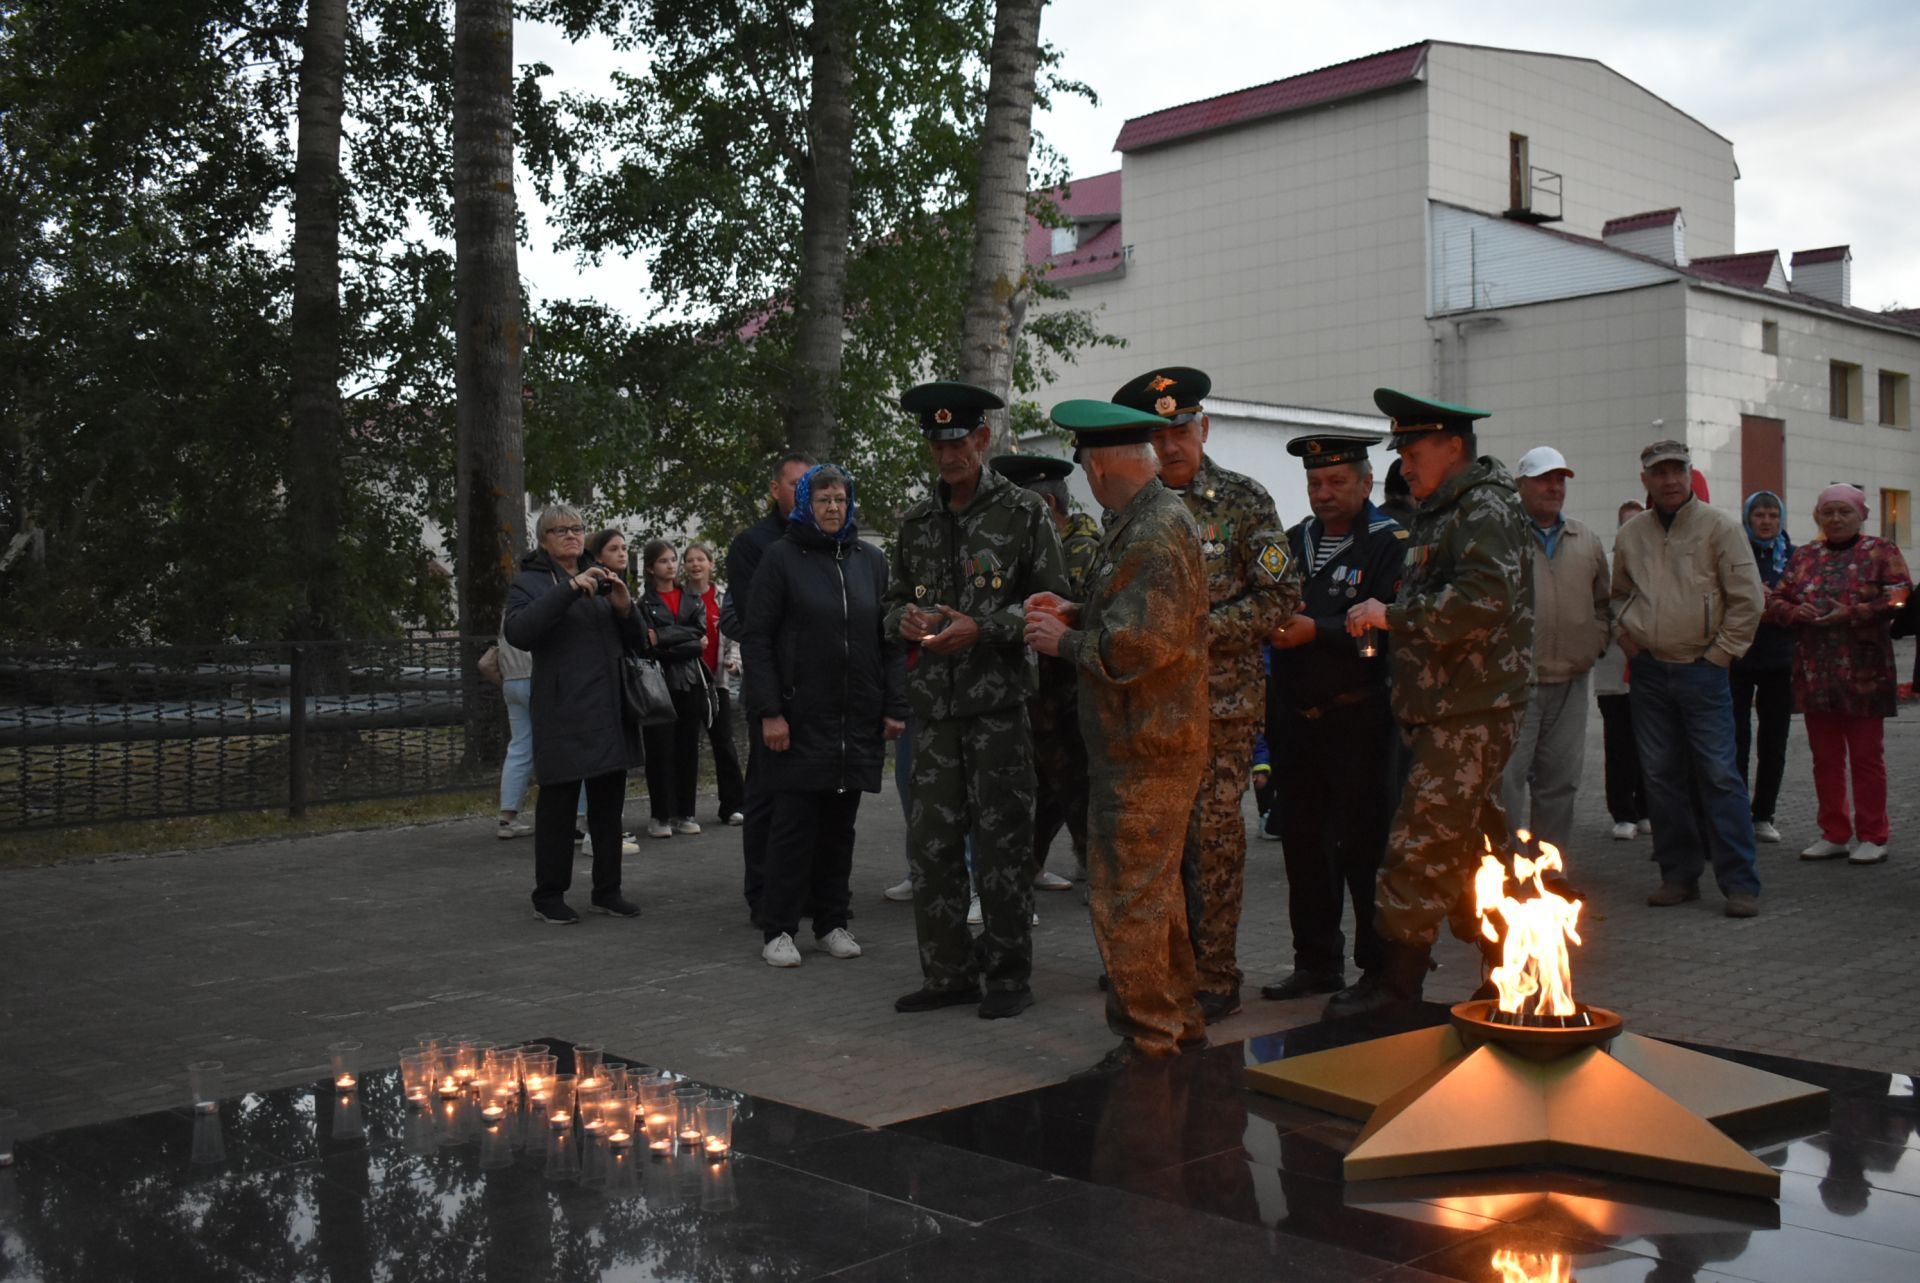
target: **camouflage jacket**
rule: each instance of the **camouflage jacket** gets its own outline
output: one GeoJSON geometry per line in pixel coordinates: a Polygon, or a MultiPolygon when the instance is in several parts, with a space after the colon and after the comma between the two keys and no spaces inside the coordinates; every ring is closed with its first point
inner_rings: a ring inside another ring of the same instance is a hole
{"type": "Polygon", "coordinates": [[[1131,760],[1203,755],[1208,745],[1207,584],[1194,521],[1170,491],[1154,479],[1109,521],[1076,628],[1063,637],[1061,651],[1079,670],[1079,718],[1092,770],[1110,769],[1131,760]]]}
{"type": "MultiPolygon", "coordinates": [[[[1028,702],[1030,728],[1037,737],[1071,726],[1075,720],[1076,685],[1074,664],[1063,658],[1040,656],[1038,660],[1039,687],[1028,702]]],[[[1098,557],[1101,540],[1100,526],[1089,514],[1074,513],[1069,516],[1062,543],[1070,588],[1064,595],[1071,601],[1084,601],[1086,583],[1098,557]]]]}
{"type": "Polygon", "coordinates": [[[1528,697],[1534,635],[1533,540],[1512,479],[1498,460],[1483,456],[1458,476],[1444,483],[1417,509],[1405,550],[1400,593],[1387,610],[1395,714],[1405,724],[1423,724],[1495,708],[1524,705],[1528,697]]]}
{"type": "Polygon", "coordinates": [[[1269,492],[1252,479],[1204,459],[1191,482],[1181,494],[1198,527],[1208,582],[1211,717],[1232,720],[1262,717],[1265,712],[1264,646],[1269,635],[1292,616],[1301,595],[1301,576],[1269,492]]]}
{"type": "Polygon", "coordinates": [[[910,604],[928,610],[946,604],[972,617],[981,628],[981,640],[964,651],[945,656],[920,648],[908,676],[908,698],[915,717],[922,721],[975,716],[1005,709],[1023,702],[1037,685],[1032,654],[1024,644],[1024,600],[1041,590],[1065,595],[1069,587],[1059,538],[1044,500],[984,467],[973,499],[958,513],[948,506],[946,483],[936,481],[934,493],[910,506],[894,542],[887,596],[886,633],[897,638],[902,617],[910,604]]]}

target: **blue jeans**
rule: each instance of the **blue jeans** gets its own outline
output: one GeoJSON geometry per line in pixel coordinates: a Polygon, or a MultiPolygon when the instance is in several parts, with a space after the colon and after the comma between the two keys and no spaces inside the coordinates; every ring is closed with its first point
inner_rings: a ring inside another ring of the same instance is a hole
{"type": "MultiPolygon", "coordinates": [[[[533,732],[530,707],[530,678],[505,679],[502,687],[510,728],[510,739],[501,770],[499,810],[518,813],[522,809],[527,788],[533,774],[533,732]]],[[[583,789],[578,806],[578,815],[586,815],[586,797],[583,789]]]]}
{"type": "Polygon", "coordinates": [[[1717,883],[1725,896],[1760,894],[1749,797],[1736,758],[1732,701],[1726,671],[1704,660],[1691,664],[1664,663],[1644,654],[1631,660],[1631,710],[1636,741],[1642,765],[1654,850],[1665,883],[1690,887],[1698,883],[1710,853],[1717,883]],[[1704,834],[1695,829],[1689,780],[1701,804],[1704,834]],[[1700,850],[1703,835],[1708,852],[1700,850]]]}

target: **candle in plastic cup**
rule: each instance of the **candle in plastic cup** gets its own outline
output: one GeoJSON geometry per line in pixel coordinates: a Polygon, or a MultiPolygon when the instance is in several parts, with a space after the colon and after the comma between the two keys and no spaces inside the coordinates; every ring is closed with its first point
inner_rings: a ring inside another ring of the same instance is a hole
{"type": "Polygon", "coordinates": [[[223,1063],[218,1061],[203,1061],[189,1064],[188,1069],[193,1106],[197,1112],[206,1113],[217,1112],[222,1089],[223,1075],[223,1063]]]}

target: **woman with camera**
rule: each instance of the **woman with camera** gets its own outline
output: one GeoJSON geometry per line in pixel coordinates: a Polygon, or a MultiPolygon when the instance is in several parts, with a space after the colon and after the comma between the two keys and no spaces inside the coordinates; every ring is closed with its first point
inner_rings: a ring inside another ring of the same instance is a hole
{"type": "Polygon", "coordinates": [[[653,655],[661,663],[677,714],[674,723],[644,728],[646,767],[651,817],[648,832],[655,839],[702,832],[694,819],[700,735],[707,721],[707,675],[701,658],[705,649],[706,611],[700,596],[683,590],[678,582],[678,556],[671,542],[655,539],[643,545],[642,564],[645,585],[638,604],[645,626],[657,638],[653,655]]]}
{"type": "Polygon", "coordinates": [[[647,627],[624,582],[585,552],[585,525],[576,509],[556,504],[543,511],[536,524],[537,547],[523,556],[509,590],[502,635],[513,645],[532,654],[530,707],[533,723],[534,771],[540,788],[535,817],[535,916],[547,923],[570,926],[580,919],[564,898],[571,881],[573,821],[580,794],[585,791],[593,855],[592,909],[622,917],[637,917],[640,909],[621,895],[621,819],[627,771],[645,761],[638,727],[626,715],[622,692],[624,655],[648,652],[647,627]]]}

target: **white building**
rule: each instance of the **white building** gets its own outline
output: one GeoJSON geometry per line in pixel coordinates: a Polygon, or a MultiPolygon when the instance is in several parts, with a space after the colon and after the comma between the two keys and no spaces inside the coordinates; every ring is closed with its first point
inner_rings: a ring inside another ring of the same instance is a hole
{"type": "Polygon", "coordinates": [[[1057,202],[1072,226],[1030,229],[1029,254],[1127,348],[1086,351],[1041,398],[1102,397],[1156,363],[1200,366],[1215,380],[1215,456],[1269,484],[1288,523],[1304,514],[1298,464],[1283,452],[1287,437],[1334,423],[1381,427],[1370,394],[1380,384],[1490,409],[1482,449],[1510,461],[1534,444],[1555,444],[1576,470],[1568,508],[1597,529],[1611,530],[1618,502],[1639,495],[1637,451],[1660,435],[1687,439],[1719,505],[1735,511],[1751,489],[1779,490],[1796,540],[1811,537],[1814,494],[1837,479],[1866,489],[1877,526],[1913,553],[1910,500],[1920,476],[1910,376],[1920,372],[1920,312],[1881,314],[1850,306],[1851,256],[1846,248],[1736,253],[1733,143],[1594,60],[1430,41],[1126,121],[1116,142],[1123,168],[1075,183],[1057,202]]]}

